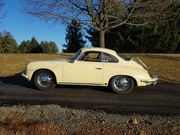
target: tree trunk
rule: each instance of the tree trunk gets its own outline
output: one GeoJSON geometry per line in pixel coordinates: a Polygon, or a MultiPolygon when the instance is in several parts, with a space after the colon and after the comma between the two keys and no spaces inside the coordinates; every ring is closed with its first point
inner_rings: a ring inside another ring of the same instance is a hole
{"type": "Polygon", "coordinates": [[[101,48],[105,48],[105,31],[99,31],[99,44],[101,48]]]}

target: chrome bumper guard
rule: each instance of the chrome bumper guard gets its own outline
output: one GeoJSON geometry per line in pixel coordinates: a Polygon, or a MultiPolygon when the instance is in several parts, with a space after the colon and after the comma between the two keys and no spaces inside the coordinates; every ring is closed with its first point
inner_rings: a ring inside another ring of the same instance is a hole
{"type": "Polygon", "coordinates": [[[27,78],[26,74],[26,70],[25,69],[22,73],[21,71],[21,76],[25,78],[27,78]]]}
{"type": "Polygon", "coordinates": [[[152,80],[141,80],[141,82],[148,83],[155,85],[157,84],[158,79],[157,75],[153,75],[152,80]]]}

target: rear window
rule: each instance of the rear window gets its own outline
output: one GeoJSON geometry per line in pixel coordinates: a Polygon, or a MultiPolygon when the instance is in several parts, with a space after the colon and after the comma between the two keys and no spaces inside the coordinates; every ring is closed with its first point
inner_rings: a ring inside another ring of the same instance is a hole
{"type": "Polygon", "coordinates": [[[127,61],[130,61],[132,59],[130,58],[129,58],[119,53],[117,53],[118,56],[123,59],[127,61]]]}

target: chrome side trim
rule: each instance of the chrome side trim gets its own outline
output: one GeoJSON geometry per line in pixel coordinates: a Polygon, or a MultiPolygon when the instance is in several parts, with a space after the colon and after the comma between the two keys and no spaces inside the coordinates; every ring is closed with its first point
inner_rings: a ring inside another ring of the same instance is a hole
{"type": "Polygon", "coordinates": [[[98,84],[94,83],[78,83],[64,82],[60,82],[57,84],[70,85],[88,85],[92,86],[90,85],[95,86],[107,86],[107,84],[100,84],[96,83],[98,84]]]}

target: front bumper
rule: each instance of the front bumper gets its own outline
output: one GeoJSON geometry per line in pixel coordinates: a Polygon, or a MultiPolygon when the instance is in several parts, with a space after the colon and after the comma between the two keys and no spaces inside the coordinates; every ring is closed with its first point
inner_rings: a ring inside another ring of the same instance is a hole
{"type": "Polygon", "coordinates": [[[158,80],[158,79],[157,75],[153,75],[152,79],[148,80],[142,80],[140,81],[144,83],[156,85],[158,80]]]}
{"type": "Polygon", "coordinates": [[[21,71],[21,76],[25,78],[27,78],[26,71],[25,69],[22,73],[21,71]]]}

